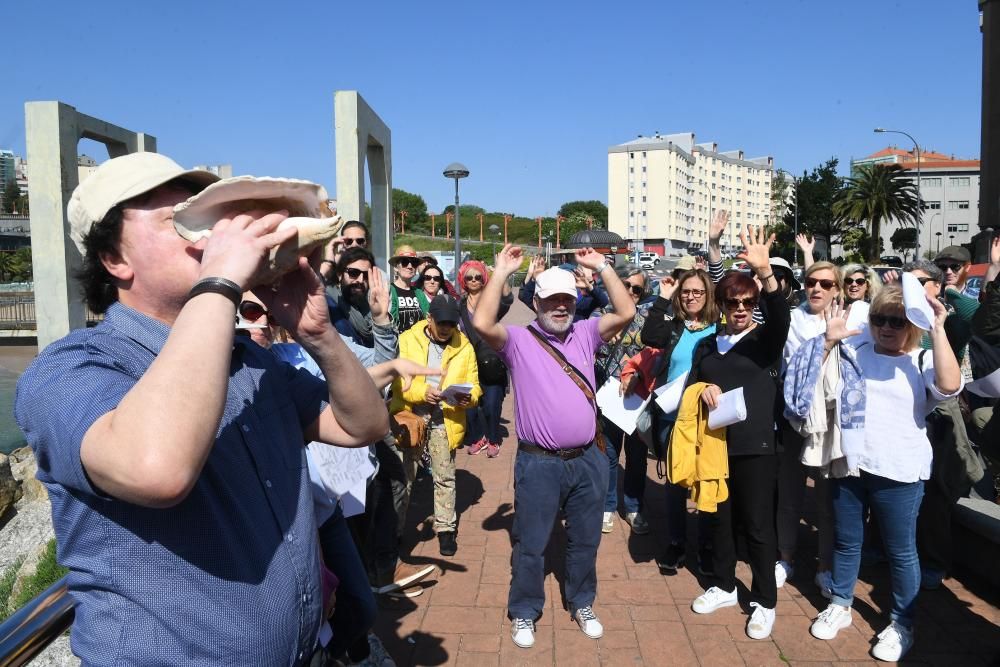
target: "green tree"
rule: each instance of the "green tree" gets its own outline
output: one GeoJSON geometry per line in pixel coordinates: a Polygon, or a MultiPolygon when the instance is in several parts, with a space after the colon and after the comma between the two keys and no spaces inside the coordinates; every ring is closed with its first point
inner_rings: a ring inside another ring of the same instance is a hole
{"type": "Polygon", "coordinates": [[[890,242],[894,250],[904,254],[908,250],[915,250],[917,243],[917,231],[916,227],[900,227],[893,232],[890,238],[890,242]]]}
{"type": "Polygon", "coordinates": [[[838,162],[837,158],[831,158],[823,164],[814,168],[811,173],[804,173],[798,181],[795,201],[788,206],[784,218],[785,224],[794,229],[796,205],[798,209],[798,230],[826,240],[828,249],[841,242],[845,233],[851,228],[852,223],[837,217],[833,210],[834,202],[842,187],[842,179],[836,173],[838,162]]]}
{"type": "Polygon", "coordinates": [[[783,221],[790,207],[787,199],[789,182],[791,180],[786,176],[786,172],[780,170],[775,172],[771,182],[771,191],[770,198],[774,222],[783,221]]]}
{"type": "Polygon", "coordinates": [[[910,179],[903,176],[904,170],[900,164],[871,164],[858,167],[855,176],[847,179],[845,187],[834,203],[834,212],[839,219],[867,227],[870,240],[867,258],[870,262],[878,259],[882,245],[880,231],[883,222],[894,218],[900,225],[915,225],[919,214],[919,200],[916,186],[910,179]]]}
{"type": "Polygon", "coordinates": [[[563,204],[558,211],[558,215],[568,219],[572,218],[576,214],[582,214],[585,222],[588,216],[594,220],[593,224],[594,228],[607,229],[608,213],[608,208],[603,202],[596,200],[581,200],[568,202],[563,204]]]}
{"type": "Polygon", "coordinates": [[[10,280],[14,282],[27,282],[31,281],[33,277],[32,254],[30,246],[25,246],[14,250],[10,276],[10,280]]]}
{"type": "Polygon", "coordinates": [[[401,213],[406,211],[406,226],[415,229],[422,229],[429,225],[426,202],[421,196],[398,188],[392,188],[392,208],[394,221],[400,221],[401,213]]]}
{"type": "Polygon", "coordinates": [[[14,179],[10,179],[4,186],[1,199],[2,201],[2,212],[8,214],[13,212],[17,203],[21,196],[19,187],[14,179]]]}
{"type": "MultiPolygon", "coordinates": [[[[465,220],[471,219],[480,213],[485,213],[485,209],[476,205],[466,204],[462,204],[459,209],[461,218],[465,220]]],[[[453,213],[455,206],[452,204],[445,207],[442,214],[453,213]]]]}

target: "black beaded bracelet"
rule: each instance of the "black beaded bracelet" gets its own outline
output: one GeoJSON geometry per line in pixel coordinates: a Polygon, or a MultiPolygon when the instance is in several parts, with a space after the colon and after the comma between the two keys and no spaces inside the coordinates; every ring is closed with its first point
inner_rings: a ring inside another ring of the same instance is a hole
{"type": "Polygon", "coordinates": [[[193,286],[188,295],[187,300],[204,293],[213,293],[221,295],[232,301],[234,305],[238,307],[242,297],[242,290],[236,283],[227,279],[218,277],[208,277],[200,280],[193,286]]]}

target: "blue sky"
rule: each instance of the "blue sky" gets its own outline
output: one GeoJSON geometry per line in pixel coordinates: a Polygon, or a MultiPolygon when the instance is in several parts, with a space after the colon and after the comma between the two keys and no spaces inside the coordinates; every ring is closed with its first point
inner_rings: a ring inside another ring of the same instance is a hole
{"type": "MultiPolygon", "coordinates": [[[[908,148],[906,138],[872,134],[874,126],[905,129],[925,147],[966,157],[979,156],[982,45],[976,0],[818,0],[602,2],[359,2],[176,1],[153,3],[98,1],[86,3],[17,2],[3,11],[5,63],[0,83],[0,146],[24,154],[24,101],[58,99],[115,124],[156,135],[160,151],[183,163],[232,163],[235,172],[311,179],[334,191],[333,90],[357,89],[392,129],[393,185],[423,195],[431,210],[441,210],[453,197],[452,185],[440,173],[452,160],[466,163],[472,175],[462,183],[462,201],[527,216],[553,214],[565,200],[607,198],[606,148],[643,134],[694,131],[699,141],[716,140],[722,150],[743,148],[749,156],[772,154],[778,166],[799,173],[835,155],[844,164],[893,142],[908,148]]],[[[104,150],[84,143],[80,150],[105,160],[104,150]]]]}

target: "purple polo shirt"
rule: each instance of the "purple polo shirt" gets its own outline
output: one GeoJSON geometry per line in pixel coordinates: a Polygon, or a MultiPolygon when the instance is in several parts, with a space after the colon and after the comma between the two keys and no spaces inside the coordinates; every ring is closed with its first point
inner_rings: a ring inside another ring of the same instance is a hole
{"type": "MultiPolygon", "coordinates": [[[[595,424],[594,411],[590,402],[579,388],[562,369],[560,364],[546,351],[525,327],[507,326],[507,341],[498,353],[509,369],[515,393],[515,424],[518,438],[548,449],[572,449],[591,443],[595,436],[595,424]]],[[[563,341],[542,331],[535,322],[530,325],[541,333],[553,347],[561,352],[569,362],[585,375],[591,386],[595,386],[594,364],[596,351],[603,342],[599,333],[599,317],[575,322],[563,341]]]]}

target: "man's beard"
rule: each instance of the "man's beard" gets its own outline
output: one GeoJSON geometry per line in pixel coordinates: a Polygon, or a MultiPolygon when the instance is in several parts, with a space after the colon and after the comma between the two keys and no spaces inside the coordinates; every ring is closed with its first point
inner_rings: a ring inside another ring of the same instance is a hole
{"type": "Polygon", "coordinates": [[[342,289],[349,302],[356,306],[359,306],[367,303],[367,289],[365,285],[361,284],[351,284],[343,287],[342,289]]]}
{"type": "Polygon", "coordinates": [[[553,319],[549,313],[538,311],[536,317],[539,326],[543,331],[552,335],[560,335],[566,333],[572,326],[576,308],[574,303],[573,308],[568,309],[568,315],[565,322],[558,322],[553,319]]]}

